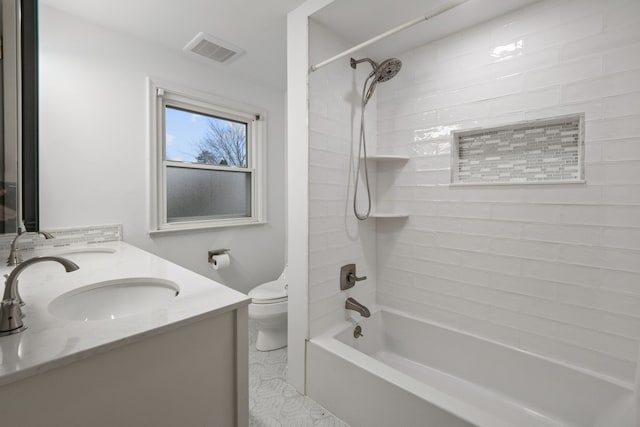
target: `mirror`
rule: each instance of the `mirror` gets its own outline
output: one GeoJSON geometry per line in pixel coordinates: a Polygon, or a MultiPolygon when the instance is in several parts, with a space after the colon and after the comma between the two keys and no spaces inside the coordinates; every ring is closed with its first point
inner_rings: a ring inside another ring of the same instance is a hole
{"type": "Polygon", "coordinates": [[[23,218],[26,231],[37,231],[38,225],[37,159],[38,122],[37,81],[37,0],[2,0],[0,23],[0,35],[2,39],[2,53],[0,57],[0,91],[2,98],[0,105],[0,234],[13,234],[17,232],[19,218],[23,218]]]}

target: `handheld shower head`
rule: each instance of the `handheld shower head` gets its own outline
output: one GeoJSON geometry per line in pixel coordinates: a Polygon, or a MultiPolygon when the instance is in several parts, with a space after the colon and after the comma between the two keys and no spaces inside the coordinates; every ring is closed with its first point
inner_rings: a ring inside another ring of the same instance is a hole
{"type": "Polygon", "coordinates": [[[373,71],[379,83],[387,81],[396,76],[402,67],[402,63],[399,59],[395,58],[391,58],[384,61],[376,67],[373,71]]]}
{"type": "Polygon", "coordinates": [[[349,63],[354,70],[358,64],[366,61],[372,66],[373,70],[370,75],[370,77],[375,77],[376,82],[385,82],[396,76],[402,66],[401,60],[394,58],[388,59],[379,64],[369,58],[365,58],[358,60],[351,58],[349,63]]]}

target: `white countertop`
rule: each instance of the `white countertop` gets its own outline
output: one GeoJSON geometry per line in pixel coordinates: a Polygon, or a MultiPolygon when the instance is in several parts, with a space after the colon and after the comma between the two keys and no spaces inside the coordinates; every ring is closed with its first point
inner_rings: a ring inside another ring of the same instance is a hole
{"type": "MultiPolygon", "coordinates": [[[[45,262],[32,265],[23,271],[19,277],[19,291],[26,304],[22,309],[27,330],[17,334],[0,337],[0,386],[130,343],[161,332],[247,305],[251,301],[248,296],[147,252],[122,242],[104,243],[72,246],[56,249],[38,250],[25,253],[25,257],[44,255],[62,255],[66,252],[87,249],[86,253],[67,254],[67,258],[77,263],[81,269],[67,274],[59,263],[45,262]],[[179,294],[165,305],[143,313],[115,319],[84,321],[65,320],[55,317],[48,310],[49,303],[57,297],[71,290],[99,282],[123,278],[138,278],[142,277],[169,280],[176,283],[180,288],[179,294]],[[102,253],[94,251],[105,249],[102,253]]],[[[0,274],[8,274],[13,267],[2,267],[0,274]]]]}

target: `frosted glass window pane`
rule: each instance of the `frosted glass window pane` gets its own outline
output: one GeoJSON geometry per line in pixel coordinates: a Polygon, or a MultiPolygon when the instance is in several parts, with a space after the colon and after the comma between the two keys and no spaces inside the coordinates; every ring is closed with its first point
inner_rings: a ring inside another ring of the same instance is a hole
{"type": "Polygon", "coordinates": [[[206,219],[232,217],[251,217],[251,173],[174,167],[167,167],[167,221],[172,222],[199,219],[206,219]]]}
{"type": "Polygon", "coordinates": [[[166,143],[166,160],[224,166],[247,167],[247,123],[240,122],[171,106],[166,106],[165,111],[166,133],[165,139],[166,143]]]}

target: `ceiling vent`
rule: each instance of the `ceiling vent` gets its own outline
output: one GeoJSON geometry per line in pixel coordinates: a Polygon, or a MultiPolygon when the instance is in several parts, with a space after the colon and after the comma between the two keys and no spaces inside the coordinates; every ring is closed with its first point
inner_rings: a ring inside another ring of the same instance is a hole
{"type": "Polygon", "coordinates": [[[202,57],[221,63],[228,64],[244,53],[244,50],[230,43],[214,37],[206,33],[200,32],[182,49],[184,50],[202,57]]]}

